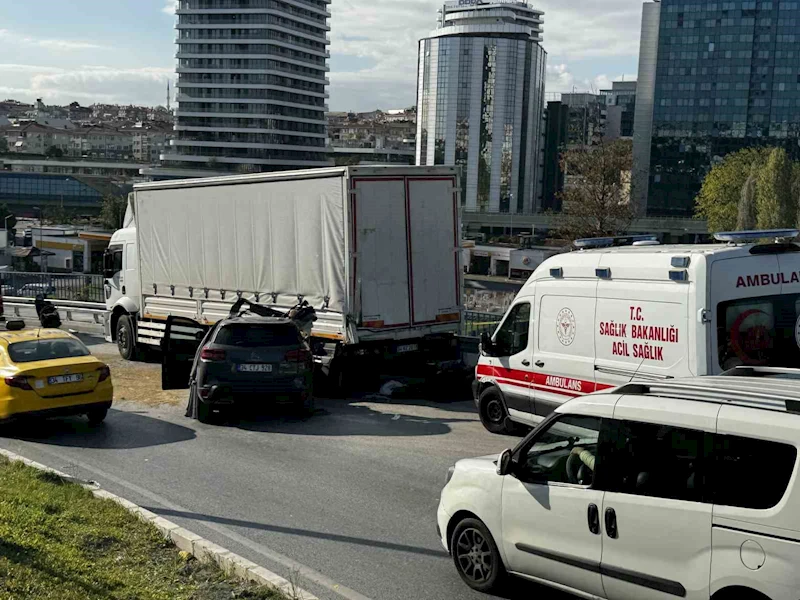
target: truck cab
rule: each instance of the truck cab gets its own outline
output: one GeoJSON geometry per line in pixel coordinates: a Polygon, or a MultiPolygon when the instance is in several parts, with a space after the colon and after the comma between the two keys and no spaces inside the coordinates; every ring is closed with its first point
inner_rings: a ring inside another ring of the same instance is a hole
{"type": "Polygon", "coordinates": [[[106,307],[105,334],[106,341],[120,344],[120,352],[124,358],[131,358],[135,348],[135,317],[139,311],[140,286],[139,281],[137,240],[135,226],[115,231],[104,257],[104,291],[106,307]]]}

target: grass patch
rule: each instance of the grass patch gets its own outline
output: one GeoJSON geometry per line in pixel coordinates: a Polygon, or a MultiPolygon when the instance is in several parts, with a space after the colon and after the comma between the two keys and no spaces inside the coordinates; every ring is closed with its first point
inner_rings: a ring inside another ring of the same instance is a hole
{"type": "Polygon", "coordinates": [[[245,583],[226,576],[217,566],[186,558],[152,526],[141,521],[113,501],[95,498],[89,491],[52,475],[0,457],[0,600],[22,599],[35,600],[227,600],[234,598],[261,600],[286,600],[285,596],[274,590],[245,583]]]}

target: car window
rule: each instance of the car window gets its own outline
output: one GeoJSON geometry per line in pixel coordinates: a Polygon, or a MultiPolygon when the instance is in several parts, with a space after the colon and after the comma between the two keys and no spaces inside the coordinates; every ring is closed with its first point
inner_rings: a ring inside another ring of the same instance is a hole
{"type": "Polygon", "coordinates": [[[713,500],[715,504],[752,509],[770,509],[777,505],[783,497],[793,474],[797,457],[797,449],[792,445],[728,435],[717,435],[714,440],[715,462],[713,472],[713,500]]]}
{"type": "Polygon", "coordinates": [[[602,488],[608,491],[643,496],[680,500],[702,502],[706,501],[707,465],[710,461],[713,439],[710,433],[664,425],[625,421],[615,421],[608,457],[604,465],[602,488]]]}
{"type": "Polygon", "coordinates": [[[601,418],[570,415],[559,418],[542,431],[536,434],[527,448],[523,447],[520,453],[520,468],[525,478],[535,481],[554,483],[569,483],[579,485],[592,485],[598,461],[598,445],[601,428],[601,418]]]}
{"type": "Polygon", "coordinates": [[[236,323],[221,327],[217,333],[214,343],[220,345],[244,347],[285,346],[296,345],[300,341],[298,329],[292,325],[263,325],[236,323]]]}
{"type": "Polygon", "coordinates": [[[530,326],[531,307],[530,303],[520,303],[513,307],[505,320],[496,333],[495,338],[495,345],[500,356],[513,356],[525,350],[528,346],[530,326]]]}
{"type": "Polygon", "coordinates": [[[8,348],[10,359],[16,363],[20,363],[87,356],[91,355],[88,348],[77,339],[63,338],[56,339],[43,339],[20,342],[10,344],[8,348]]]}

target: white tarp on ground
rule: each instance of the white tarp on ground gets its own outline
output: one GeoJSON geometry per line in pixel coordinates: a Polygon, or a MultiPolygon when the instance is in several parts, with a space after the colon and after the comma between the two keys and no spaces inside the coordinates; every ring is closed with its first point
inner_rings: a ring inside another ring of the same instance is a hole
{"type": "Polygon", "coordinates": [[[221,289],[226,292],[225,300],[232,300],[239,290],[247,298],[259,293],[262,302],[270,303],[269,294],[278,294],[277,305],[293,306],[300,294],[316,308],[321,308],[328,297],[330,310],[343,312],[345,301],[345,245],[343,179],[341,175],[323,178],[161,189],[136,191],[136,208],[143,294],[151,295],[156,284],[159,296],[171,295],[170,286],[175,286],[175,296],[189,298],[193,287],[193,298],[201,298],[208,287],[210,299],[219,299],[221,289]]]}

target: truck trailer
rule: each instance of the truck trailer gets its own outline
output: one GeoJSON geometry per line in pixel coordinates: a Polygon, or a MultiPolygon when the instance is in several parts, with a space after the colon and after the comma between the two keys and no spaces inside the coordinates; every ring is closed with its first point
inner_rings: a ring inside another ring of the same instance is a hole
{"type": "Polygon", "coordinates": [[[367,166],[334,168],[136,184],[130,198],[124,228],[114,233],[105,259],[106,339],[117,343],[122,358],[133,360],[144,348],[161,346],[169,317],[191,320],[208,327],[228,316],[232,305],[240,298],[285,311],[305,300],[317,311],[311,340],[330,360],[342,366],[348,357],[410,355],[453,344],[463,319],[458,178],[454,167],[367,166]]]}

